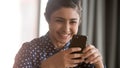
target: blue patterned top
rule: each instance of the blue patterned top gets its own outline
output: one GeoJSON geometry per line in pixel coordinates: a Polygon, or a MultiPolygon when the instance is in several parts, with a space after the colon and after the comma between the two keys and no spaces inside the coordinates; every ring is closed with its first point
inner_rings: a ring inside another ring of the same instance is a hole
{"type": "MultiPolygon", "coordinates": [[[[62,50],[68,49],[69,47],[69,43],[67,43],[64,47],[60,49],[56,49],[54,45],[52,43],[49,37],[48,36],[48,32],[46,35],[39,38],[36,38],[30,42],[27,42],[23,44],[21,48],[17,54],[15,58],[15,62],[13,68],[40,68],[40,65],[42,61],[47,59],[49,57],[53,55],[62,50]]],[[[78,66],[74,68],[93,68],[95,67],[91,64],[87,64],[83,63],[78,66]]]]}

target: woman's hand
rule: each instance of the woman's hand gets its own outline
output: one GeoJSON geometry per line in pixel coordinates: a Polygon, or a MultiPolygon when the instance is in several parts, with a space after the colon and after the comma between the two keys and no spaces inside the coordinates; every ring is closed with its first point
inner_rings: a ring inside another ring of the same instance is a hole
{"type": "Polygon", "coordinates": [[[84,60],[80,58],[82,55],[83,54],[76,54],[78,53],[70,54],[73,52],[77,52],[82,50],[79,48],[69,48],[69,49],[61,51],[54,55],[48,58],[47,60],[43,61],[41,67],[42,65],[42,68],[65,68],[69,67],[67,68],[72,67],[76,67],[78,64],[79,63],[83,62],[84,60]],[[77,59],[73,59],[73,58],[77,58],[77,59]],[[78,59],[78,58],[79,58],[80,59],[78,59]],[[47,66],[48,67],[46,67],[46,66],[47,66]]]}
{"type": "Polygon", "coordinates": [[[97,48],[96,48],[92,45],[87,45],[85,49],[83,51],[83,57],[82,58],[86,59],[85,62],[85,63],[89,63],[94,64],[96,68],[103,68],[103,65],[102,56],[97,48]]]}

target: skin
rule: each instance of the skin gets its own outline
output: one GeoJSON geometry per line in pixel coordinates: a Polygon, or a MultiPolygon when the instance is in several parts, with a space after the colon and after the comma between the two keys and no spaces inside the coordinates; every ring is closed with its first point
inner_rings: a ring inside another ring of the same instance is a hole
{"type": "MultiPolygon", "coordinates": [[[[79,15],[76,11],[75,9],[69,8],[62,8],[56,11],[51,15],[50,20],[48,24],[49,24],[49,36],[56,48],[60,48],[64,46],[72,37],[73,35],[77,33],[79,24],[79,15]]],[[[61,51],[50,57],[46,60],[42,62],[41,67],[44,68],[59,68],[74,67],[78,65],[78,63],[84,62],[87,63],[92,63],[94,64],[96,68],[103,68],[102,56],[101,55],[97,48],[96,48],[92,45],[87,45],[85,49],[83,50],[83,54],[71,54],[72,52],[76,52],[81,50],[81,48],[70,48],[66,50],[61,51]],[[71,59],[73,58],[78,58],[80,59],[71,59]],[[87,60],[83,60],[86,58],[87,58],[87,60]],[[79,58],[80,56],[81,58],[79,58]]]]}

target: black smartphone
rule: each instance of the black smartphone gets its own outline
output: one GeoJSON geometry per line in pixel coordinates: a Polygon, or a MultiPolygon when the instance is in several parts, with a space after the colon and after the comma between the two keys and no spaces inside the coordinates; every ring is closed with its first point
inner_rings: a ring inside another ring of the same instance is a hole
{"type": "Polygon", "coordinates": [[[74,47],[80,47],[82,50],[79,52],[76,53],[82,53],[83,50],[86,46],[87,37],[83,35],[74,35],[70,42],[70,44],[69,48],[74,47]]]}

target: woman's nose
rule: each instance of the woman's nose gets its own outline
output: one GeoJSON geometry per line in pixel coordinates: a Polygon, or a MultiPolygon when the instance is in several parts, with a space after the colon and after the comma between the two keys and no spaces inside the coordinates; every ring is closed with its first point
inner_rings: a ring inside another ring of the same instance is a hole
{"type": "Polygon", "coordinates": [[[67,23],[63,25],[63,32],[66,33],[70,33],[70,25],[67,23]]]}

